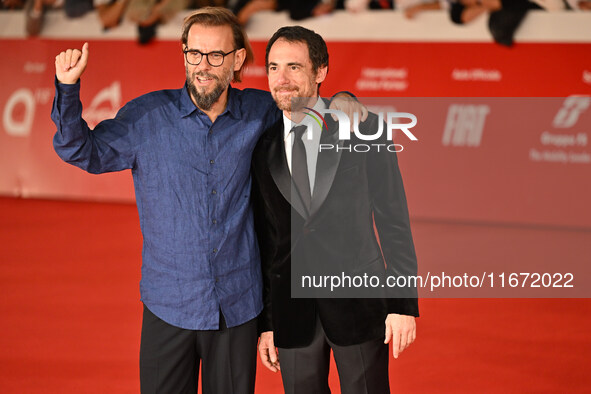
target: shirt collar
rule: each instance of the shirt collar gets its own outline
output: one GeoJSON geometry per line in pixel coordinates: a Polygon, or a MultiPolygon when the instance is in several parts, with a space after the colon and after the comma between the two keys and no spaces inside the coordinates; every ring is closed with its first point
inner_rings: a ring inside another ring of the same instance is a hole
{"type": "MultiPolygon", "coordinates": [[[[284,135],[284,139],[286,139],[292,128],[296,126],[300,125],[304,122],[305,118],[305,116],[300,123],[295,124],[283,113],[284,135]]],[[[319,97],[318,97],[316,102],[314,106],[311,108],[318,112],[319,112],[327,108],[326,105],[323,100],[319,97]]]]}
{"type": "MultiPolygon", "coordinates": [[[[241,113],[239,99],[240,99],[237,94],[239,92],[230,85],[228,88],[228,100],[226,108],[220,116],[228,112],[233,118],[237,119],[241,119],[241,113]]],[[[201,112],[196,106],[193,102],[188,92],[188,88],[186,82],[181,90],[179,102],[179,108],[181,116],[185,117],[191,114],[197,110],[201,112]]]]}

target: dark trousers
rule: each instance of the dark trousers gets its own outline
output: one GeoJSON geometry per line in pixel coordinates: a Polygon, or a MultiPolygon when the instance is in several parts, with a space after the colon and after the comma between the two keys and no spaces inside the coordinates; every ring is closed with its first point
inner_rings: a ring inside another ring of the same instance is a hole
{"type": "Polygon", "coordinates": [[[286,394],[326,394],[330,393],[328,381],[331,348],[334,355],[340,382],[341,394],[385,394],[390,393],[388,371],[389,347],[383,343],[383,339],[379,339],[349,346],[339,346],[331,342],[326,336],[319,319],[317,319],[315,335],[311,344],[305,347],[289,349],[279,348],[279,356],[284,389],[286,394]]]}
{"type": "Polygon", "coordinates": [[[200,363],[202,372],[202,394],[254,394],[256,367],[257,325],[254,319],[237,327],[227,328],[222,315],[219,330],[187,330],[170,325],[158,318],[144,306],[140,353],[140,384],[142,394],[172,394],[197,393],[197,380],[200,363]]]}

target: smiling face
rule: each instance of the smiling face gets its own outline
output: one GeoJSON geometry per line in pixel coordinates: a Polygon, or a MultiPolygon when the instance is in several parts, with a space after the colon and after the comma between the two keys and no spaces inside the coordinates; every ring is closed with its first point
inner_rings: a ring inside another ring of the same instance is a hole
{"type": "MultiPolygon", "coordinates": [[[[194,103],[203,111],[209,111],[218,106],[225,108],[228,87],[232,79],[234,71],[238,71],[245,59],[245,49],[238,49],[237,51],[226,56],[222,65],[218,67],[211,66],[204,55],[199,65],[190,65],[185,58],[186,78],[189,92],[194,103]]],[[[206,26],[195,24],[190,27],[186,46],[182,49],[196,49],[203,53],[207,53],[215,51],[220,51],[227,53],[235,49],[232,31],[229,26],[206,26]]]]}
{"type": "Polygon", "coordinates": [[[318,95],[318,85],[325,79],[327,71],[327,67],[321,67],[317,70],[314,70],[310,59],[307,43],[298,41],[291,42],[281,38],[274,42],[269,52],[268,59],[268,76],[269,88],[278,107],[288,115],[293,111],[299,111],[305,106],[310,106],[318,95]],[[305,99],[299,100],[291,100],[298,97],[305,99]],[[315,98],[311,100],[307,100],[304,98],[315,98]]]}

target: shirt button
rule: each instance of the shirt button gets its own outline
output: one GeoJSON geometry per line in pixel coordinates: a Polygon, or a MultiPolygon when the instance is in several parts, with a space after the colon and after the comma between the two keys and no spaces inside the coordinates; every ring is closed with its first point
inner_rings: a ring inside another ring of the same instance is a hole
{"type": "Polygon", "coordinates": [[[214,160],[210,160],[210,164],[214,164],[216,162],[214,160]]]}
{"type": "Polygon", "coordinates": [[[211,128],[209,131],[209,134],[212,134],[213,132],[213,131],[211,128]]]}
{"type": "Polygon", "coordinates": [[[216,224],[217,222],[216,218],[215,220],[214,218],[212,221],[213,224],[216,224]]]}
{"type": "Polygon", "coordinates": [[[213,250],[213,253],[217,253],[218,251],[217,247],[216,249],[215,247],[213,250]]]}
{"type": "Polygon", "coordinates": [[[217,276],[215,279],[216,284],[217,283],[219,282],[219,278],[217,276]]]}
{"type": "Polygon", "coordinates": [[[212,190],[212,194],[214,195],[218,193],[217,192],[216,190],[212,190]]]}

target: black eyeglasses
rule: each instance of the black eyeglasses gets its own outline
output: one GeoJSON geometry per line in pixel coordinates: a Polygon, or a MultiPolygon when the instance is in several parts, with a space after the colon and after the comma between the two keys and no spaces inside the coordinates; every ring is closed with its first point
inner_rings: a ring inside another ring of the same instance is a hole
{"type": "Polygon", "coordinates": [[[183,50],[186,60],[189,64],[194,65],[199,65],[205,55],[209,64],[214,67],[218,67],[222,65],[224,61],[225,57],[238,50],[238,48],[226,53],[222,51],[214,51],[207,53],[200,52],[199,50],[193,49],[187,49],[183,50]]]}

